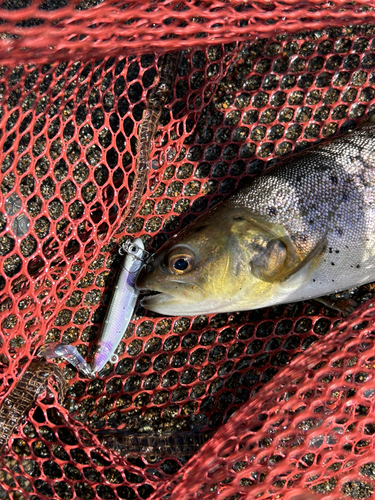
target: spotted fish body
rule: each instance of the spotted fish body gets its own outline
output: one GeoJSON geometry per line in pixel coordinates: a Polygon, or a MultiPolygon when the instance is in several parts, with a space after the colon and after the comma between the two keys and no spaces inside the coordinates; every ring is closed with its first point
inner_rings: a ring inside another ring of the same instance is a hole
{"type": "Polygon", "coordinates": [[[162,293],[144,299],[144,307],[165,314],[196,314],[243,310],[308,299],[336,292],[375,280],[375,126],[368,126],[324,145],[320,145],[251,181],[183,235],[180,240],[172,243],[155,259],[152,269],[142,275],[139,284],[142,288],[154,290],[162,293]],[[184,270],[174,268],[176,261],[179,268],[185,267],[183,258],[188,259],[188,268],[184,270]]]}
{"type": "MultiPolygon", "coordinates": [[[[312,272],[309,282],[305,283],[303,296],[315,297],[352,287],[375,279],[375,126],[334,141],[290,163],[286,163],[280,170],[257,179],[249,186],[230,199],[227,206],[242,206],[263,217],[271,223],[276,223],[284,227],[295,247],[304,257],[326,237],[327,241],[319,263],[312,272]],[[374,134],[373,138],[368,137],[370,133],[374,134]]],[[[302,290],[297,290],[289,300],[303,299],[302,290]]]]}

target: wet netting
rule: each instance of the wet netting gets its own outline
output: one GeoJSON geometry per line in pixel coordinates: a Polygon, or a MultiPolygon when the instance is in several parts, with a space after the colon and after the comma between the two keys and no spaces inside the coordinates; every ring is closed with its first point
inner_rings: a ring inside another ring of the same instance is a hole
{"type": "Polygon", "coordinates": [[[165,242],[230,193],[242,178],[257,175],[284,156],[300,151],[321,140],[353,130],[373,112],[375,103],[375,1],[194,1],[4,0],[0,5],[0,328],[0,500],[93,499],[111,500],[201,498],[296,500],[375,498],[374,417],[375,406],[374,287],[369,285],[341,294],[359,301],[360,307],[349,319],[313,301],[247,312],[166,318],[138,307],[118,349],[118,362],[108,363],[93,381],[64,361],[48,362],[36,357],[38,347],[56,341],[75,345],[88,362],[92,362],[120,261],[118,245],[140,236],[149,251],[157,251],[165,242]],[[145,187],[139,204],[129,205],[137,185],[141,136],[150,107],[150,98],[161,77],[165,50],[177,53],[177,71],[157,125],[145,187]]]}

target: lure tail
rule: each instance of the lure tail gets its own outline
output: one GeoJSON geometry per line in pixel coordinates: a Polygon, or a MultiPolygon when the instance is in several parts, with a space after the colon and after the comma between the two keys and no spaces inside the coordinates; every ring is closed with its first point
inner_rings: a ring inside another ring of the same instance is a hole
{"type": "Polygon", "coordinates": [[[89,378],[93,378],[93,374],[90,366],[84,359],[82,355],[78,351],[77,347],[69,344],[57,343],[50,344],[46,344],[40,348],[37,354],[38,357],[43,357],[49,359],[62,358],[78,369],[82,373],[89,378]]]}
{"type": "Polygon", "coordinates": [[[106,342],[100,341],[95,355],[94,360],[92,367],[92,371],[95,373],[99,372],[105,365],[109,360],[113,363],[117,362],[118,357],[114,353],[118,346],[119,345],[112,344],[112,346],[110,342],[106,342]]]}

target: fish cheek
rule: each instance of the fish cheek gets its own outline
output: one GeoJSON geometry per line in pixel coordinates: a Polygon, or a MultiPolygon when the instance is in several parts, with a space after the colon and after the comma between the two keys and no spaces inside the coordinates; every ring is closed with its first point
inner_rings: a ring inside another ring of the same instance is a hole
{"type": "Polygon", "coordinates": [[[254,277],[263,281],[270,282],[274,282],[281,274],[285,265],[287,256],[287,249],[284,243],[277,239],[272,239],[267,243],[266,247],[253,256],[250,262],[251,271],[254,277]]]}

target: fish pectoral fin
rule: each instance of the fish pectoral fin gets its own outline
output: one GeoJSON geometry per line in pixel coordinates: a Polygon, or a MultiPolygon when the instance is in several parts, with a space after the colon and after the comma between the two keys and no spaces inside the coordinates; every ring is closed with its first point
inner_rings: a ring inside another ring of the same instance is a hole
{"type": "Polygon", "coordinates": [[[289,268],[284,276],[283,275],[282,281],[286,280],[306,266],[309,262],[310,263],[317,257],[326,249],[327,243],[327,232],[324,235],[314,248],[304,257],[301,261],[297,262],[289,268]]]}
{"type": "Polygon", "coordinates": [[[358,306],[358,303],[352,299],[348,298],[337,298],[330,296],[324,296],[322,297],[315,298],[316,301],[320,302],[320,303],[340,312],[345,316],[351,315],[358,306]]]}

